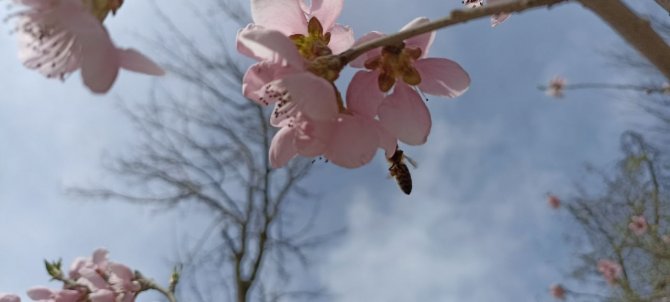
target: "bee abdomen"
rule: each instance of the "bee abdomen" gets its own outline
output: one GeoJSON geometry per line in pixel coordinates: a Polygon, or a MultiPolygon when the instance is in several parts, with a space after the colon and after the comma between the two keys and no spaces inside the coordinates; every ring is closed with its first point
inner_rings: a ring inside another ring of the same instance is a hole
{"type": "Polygon", "coordinates": [[[397,168],[395,172],[396,172],[394,176],[398,185],[403,192],[408,195],[411,193],[413,185],[411,175],[407,166],[403,164],[396,166],[396,168],[397,168]]]}

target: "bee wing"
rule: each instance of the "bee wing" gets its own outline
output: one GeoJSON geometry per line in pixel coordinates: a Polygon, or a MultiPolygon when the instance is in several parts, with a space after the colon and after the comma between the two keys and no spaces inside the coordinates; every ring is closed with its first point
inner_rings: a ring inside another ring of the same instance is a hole
{"type": "Polygon", "coordinates": [[[409,164],[413,166],[412,167],[416,169],[417,167],[418,169],[418,163],[416,161],[409,157],[405,155],[404,158],[405,159],[406,159],[409,164]]]}

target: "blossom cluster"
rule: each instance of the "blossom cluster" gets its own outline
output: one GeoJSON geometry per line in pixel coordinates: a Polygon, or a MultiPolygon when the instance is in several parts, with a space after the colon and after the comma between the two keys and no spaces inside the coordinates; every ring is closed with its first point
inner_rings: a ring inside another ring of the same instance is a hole
{"type": "Polygon", "coordinates": [[[598,262],[597,267],[598,271],[602,274],[603,278],[610,284],[614,285],[621,276],[622,271],[622,267],[618,263],[611,260],[603,259],[598,262]]]}
{"type": "MultiPolygon", "coordinates": [[[[435,32],[419,35],[401,42],[372,50],[349,62],[342,62],[339,55],[351,48],[384,36],[382,32],[371,32],[355,40],[352,28],[335,23],[343,7],[343,0],[312,0],[309,5],[302,0],[251,0],[253,23],[240,30],[237,37],[237,48],[240,53],[258,61],[247,70],[243,80],[243,94],[253,101],[264,106],[275,105],[269,122],[280,129],[272,141],[269,153],[271,166],[278,167],[284,166],[295,156],[315,157],[322,156],[338,166],[355,168],[370,162],[379,148],[384,149],[387,159],[396,151],[398,141],[409,145],[420,145],[426,142],[432,123],[430,114],[419,92],[437,96],[453,98],[462,94],[469,88],[470,78],[460,65],[448,59],[428,57],[428,53],[435,36],[435,32]],[[343,95],[335,84],[344,63],[358,69],[343,95]]],[[[400,30],[406,30],[429,22],[428,18],[416,18],[400,30]]]]}
{"type": "MultiPolygon", "coordinates": [[[[65,282],[62,289],[52,289],[40,286],[28,290],[27,295],[32,301],[47,302],[77,302],[81,301],[100,302],[135,302],[136,295],[142,290],[142,286],[133,272],[125,265],[109,261],[107,257],[108,252],[103,249],[97,249],[91,257],[84,257],[76,259],[71,265],[67,277],[62,274],[59,263],[47,263],[47,270],[53,278],[65,282]]],[[[20,302],[19,296],[8,294],[0,294],[0,302],[20,302]]]]}
{"type": "Polygon", "coordinates": [[[112,41],[110,36],[103,23],[109,14],[115,14],[122,4],[124,0],[11,0],[16,4],[21,6],[21,10],[13,14],[10,18],[17,19],[15,31],[19,41],[19,58],[26,67],[36,70],[48,78],[55,78],[63,80],[74,71],[80,70],[84,84],[94,93],[105,93],[113,86],[120,68],[150,75],[163,75],[164,71],[154,62],[136,50],[132,49],[117,48],[112,41]]]}

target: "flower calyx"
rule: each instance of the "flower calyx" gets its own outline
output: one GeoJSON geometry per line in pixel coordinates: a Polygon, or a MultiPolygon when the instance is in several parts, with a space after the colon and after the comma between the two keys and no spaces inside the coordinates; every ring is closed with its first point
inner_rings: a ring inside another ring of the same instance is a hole
{"type": "Polygon", "coordinates": [[[365,68],[379,71],[378,85],[380,90],[387,93],[395,84],[397,79],[402,79],[406,84],[414,86],[421,83],[421,75],[413,65],[415,61],[421,57],[423,51],[419,48],[410,48],[406,47],[402,42],[395,45],[386,46],[382,48],[380,56],[373,57],[365,62],[365,68]]]}
{"type": "Polygon", "coordinates": [[[83,0],[83,3],[100,22],[103,22],[109,14],[111,12],[114,16],[118,10],[123,4],[123,0],[83,0]]]}

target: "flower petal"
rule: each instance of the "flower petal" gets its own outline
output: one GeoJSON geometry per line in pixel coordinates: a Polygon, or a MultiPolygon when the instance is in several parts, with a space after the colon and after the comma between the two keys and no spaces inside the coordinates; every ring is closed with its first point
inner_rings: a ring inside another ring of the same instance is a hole
{"type": "Polygon", "coordinates": [[[150,75],[161,76],[165,74],[165,70],[163,69],[150,59],[141,53],[134,49],[117,49],[119,60],[120,66],[124,69],[132,71],[146,74],[150,75]]]}
{"type": "Polygon", "coordinates": [[[333,118],[337,115],[339,109],[333,85],[327,81],[309,72],[287,75],[282,79],[269,84],[268,89],[275,92],[281,98],[277,104],[271,118],[271,124],[276,126],[283,120],[289,117],[294,117],[301,113],[314,120],[329,120],[333,118]]]}
{"type": "Polygon", "coordinates": [[[89,298],[91,302],[114,302],[115,298],[115,297],[114,293],[110,290],[102,289],[104,290],[98,290],[88,295],[89,298]]]}
{"type": "MultiPolygon", "coordinates": [[[[430,48],[435,38],[435,31],[432,32],[413,37],[404,41],[407,48],[418,48],[422,50],[421,58],[427,57],[430,48]]],[[[429,18],[423,17],[418,17],[403,27],[401,30],[402,31],[424,24],[430,22],[429,18]]]]}
{"type": "Polygon", "coordinates": [[[378,79],[379,73],[376,71],[365,71],[361,70],[356,73],[349,84],[346,94],[347,108],[354,113],[373,118],[377,115],[377,110],[384,98],[384,93],[379,90],[378,85],[378,79]]]}
{"type": "Polygon", "coordinates": [[[47,300],[51,298],[53,292],[49,288],[43,287],[36,287],[29,289],[27,292],[28,297],[32,299],[33,300],[47,300]]]}
{"type": "Polygon", "coordinates": [[[260,61],[265,60],[272,62],[286,64],[298,68],[304,66],[304,61],[300,55],[296,47],[290,39],[280,32],[275,30],[270,30],[251,24],[239,32],[237,36],[237,49],[240,53],[260,61]]]}
{"type": "Polygon", "coordinates": [[[280,64],[267,61],[261,61],[249,67],[243,78],[242,87],[243,95],[248,98],[261,105],[267,106],[277,101],[277,99],[271,95],[269,90],[265,89],[268,84],[282,77],[295,71],[291,68],[280,64]]]}
{"type": "Polygon", "coordinates": [[[311,0],[311,15],[317,18],[321,23],[324,29],[327,31],[334,25],[342,10],[343,6],[343,0],[311,0]]]}
{"type": "Polygon", "coordinates": [[[456,62],[442,58],[429,58],[425,59],[421,59],[415,62],[414,67],[418,70],[421,75],[422,80],[418,87],[424,92],[428,94],[453,98],[461,95],[468,90],[470,83],[470,78],[467,72],[456,62]]]}
{"type": "Polygon", "coordinates": [[[324,154],[331,136],[332,130],[335,123],[332,121],[312,121],[306,118],[300,117],[296,123],[297,127],[297,131],[295,139],[295,144],[298,154],[307,157],[314,157],[324,154]]]}
{"type": "Polygon", "coordinates": [[[425,143],[430,132],[432,123],[430,114],[420,95],[409,86],[401,82],[395,85],[394,91],[391,95],[387,96],[382,104],[379,108],[379,119],[384,128],[401,141],[410,145],[420,145],[425,143]]]}
{"type": "Polygon", "coordinates": [[[328,147],[325,153],[326,158],[335,164],[342,167],[349,168],[356,168],[364,165],[370,162],[374,156],[379,145],[379,137],[374,124],[374,120],[365,117],[340,114],[336,121],[328,147]]]}
{"type": "Polygon", "coordinates": [[[269,158],[272,168],[279,168],[285,166],[292,158],[296,156],[297,152],[294,142],[296,132],[294,127],[290,127],[282,127],[275,135],[272,140],[269,151],[269,158]]]}
{"type": "Polygon", "coordinates": [[[300,4],[301,0],[251,0],[251,12],[254,23],[269,29],[280,31],[286,36],[297,34],[305,34],[307,30],[307,21],[300,4]]]}
{"type": "Polygon", "coordinates": [[[115,275],[120,279],[127,282],[131,281],[134,277],[134,275],[130,268],[125,265],[117,263],[110,263],[108,267],[110,272],[115,275]]]}
{"type": "Polygon", "coordinates": [[[491,16],[491,27],[495,27],[499,25],[505,21],[509,18],[511,14],[507,13],[502,13],[498,14],[491,16]]]}
{"type": "Polygon", "coordinates": [[[347,50],[353,46],[355,41],[352,29],[347,26],[343,26],[337,23],[330,31],[331,35],[331,39],[328,46],[334,54],[339,54],[347,50]]]}
{"type": "Polygon", "coordinates": [[[107,249],[101,248],[100,248],[95,250],[92,256],[92,263],[97,266],[97,268],[104,270],[106,270],[108,262],[107,257],[109,253],[107,249]]]}
{"type": "MultiPolygon", "coordinates": [[[[350,65],[355,68],[363,68],[366,61],[371,58],[376,57],[381,55],[381,48],[376,48],[360,56],[351,62],[350,65]]],[[[383,33],[375,31],[366,34],[357,40],[354,44],[354,46],[357,46],[378,38],[385,36],[383,33]]]]}
{"type": "Polygon", "coordinates": [[[89,37],[84,41],[79,40],[82,45],[81,75],[86,86],[94,93],[107,93],[117,78],[119,70],[119,60],[116,47],[113,45],[108,35],[103,36],[89,37]]]}
{"type": "Polygon", "coordinates": [[[20,302],[20,298],[18,296],[11,294],[0,293],[0,302],[20,302]]]}
{"type": "Polygon", "coordinates": [[[395,152],[398,146],[397,141],[398,139],[394,136],[381,125],[381,123],[377,123],[376,129],[378,133],[379,139],[379,144],[380,142],[379,148],[383,149],[385,153],[386,158],[390,158],[395,152]]]}

